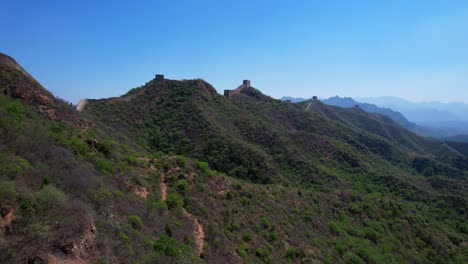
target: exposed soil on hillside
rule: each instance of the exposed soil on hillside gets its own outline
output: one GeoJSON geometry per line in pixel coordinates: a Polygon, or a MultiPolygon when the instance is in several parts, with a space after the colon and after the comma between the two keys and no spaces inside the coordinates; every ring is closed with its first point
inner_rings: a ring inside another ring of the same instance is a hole
{"type": "MultiPolygon", "coordinates": [[[[183,209],[183,214],[189,219],[193,222],[193,227],[194,249],[196,255],[201,256],[203,249],[204,245],[205,235],[203,227],[197,217],[196,217],[190,213],[184,208],[183,209]]],[[[162,175],[160,185],[160,189],[161,199],[165,201],[167,196],[167,185],[165,182],[164,175],[162,175]]]]}

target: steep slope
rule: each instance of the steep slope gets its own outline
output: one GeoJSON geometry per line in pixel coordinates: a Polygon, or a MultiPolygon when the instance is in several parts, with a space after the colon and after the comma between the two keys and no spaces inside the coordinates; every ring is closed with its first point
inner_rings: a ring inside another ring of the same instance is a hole
{"type": "Polygon", "coordinates": [[[65,102],[62,100],[55,97],[48,91],[44,88],[25,70],[12,58],[4,54],[0,53],[0,93],[11,97],[20,99],[24,102],[31,106],[51,120],[61,120],[77,126],[81,125],[79,117],[75,112],[70,104],[65,102]]]}
{"type": "MultiPolygon", "coordinates": [[[[251,87],[244,87],[228,98],[218,95],[211,85],[201,80],[178,81],[155,79],[121,97],[103,100],[89,100],[80,113],[71,109],[69,113],[82,119],[88,126],[84,129],[65,118],[52,118],[41,110],[38,102],[6,92],[0,96],[0,263],[260,263],[378,263],[427,262],[466,263],[467,228],[466,223],[466,161],[463,155],[442,143],[428,141],[408,133],[381,116],[373,117],[354,112],[346,113],[329,108],[330,114],[307,110],[303,106],[274,100],[251,87]],[[410,138],[403,144],[395,140],[398,135],[410,138]]],[[[12,82],[42,91],[24,76],[0,75],[0,89],[7,92],[12,82]]],[[[15,70],[5,65],[6,72],[15,70]]]]}
{"type": "MultiPolygon", "coordinates": [[[[358,109],[346,109],[326,107],[318,102],[311,104],[316,109],[312,113],[302,111],[301,106],[275,100],[262,94],[250,86],[231,94],[229,98],[218,95],[211,85],[201,80],[183,81],[164,80],[160,81],[153,80],[138,90],[138,94],[130,100],[123,100],[127,97],[96,101],[90,100],[83,113],[87,117],[105,126],[116,129],[138,143],[149,151],[171,151],[205,160],[215,169],[240,178],[250,179],[256,182],[290,181],[313,182],[322,179],[324,175],[337,174],[339,170],[346,171],[350,169],[369,172],[377,167],[373,163],[400,163],[410,165],[414,155],[434,155],[448,164],[453,159],[467,158],[441,142],[422,138],[402,128],[384,116],[370,114],[358,109]],[[338,170],[333,173],[328,170],[331,166],[338,170]]],[[[454,168],[455,175],[461,172],[454,168]]]]}
{"type": "Polygon", "coordinates": [[[408,130],[404,129],[388,117],[380,114],[373,114],[362,110],[359,106],[348,109],[326,105],[317,100],[310,101],[306,101],[300,104],[307,105],[308,110],[318,112],[334,120],[362,129],[390,140],[398,142],[403,147],[421,154],[428,153],[439,153],[439,155],[451,155],[453,151],[447,146],[443,142],[431,139],[424,138],[413,133],[408,130]]]}

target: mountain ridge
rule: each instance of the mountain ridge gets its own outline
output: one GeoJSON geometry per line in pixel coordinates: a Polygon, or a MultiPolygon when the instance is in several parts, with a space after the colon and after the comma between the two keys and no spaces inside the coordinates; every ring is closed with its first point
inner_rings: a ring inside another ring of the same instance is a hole
{"type": "Polygon", "coordinates": [[[7,137],[0,137],[0,263],[88,262],[93,263],[206,263],[344,263],[429,262],[464,263],[467,238],[466,216],[467,145],[452,145],[414,135],[383,115],[368,113],[359,108],[345,109],[326,105],[317,101],[294,104],[273,99],[250,85],[227,97],[218,94],[210,84],[200,79],[180,81],[156,78],[118,98],[89,100],[81,112],[50,94],[46,94],[25,75],[5,65],[0,66],[0,133],[7,137]],[[12,93],[14,89],[28,93],[47,96],[58,118],[50,118],[40,102],[12,93]],[[69,112],[87,126],[78,126],[63,114],[69,112]]]}

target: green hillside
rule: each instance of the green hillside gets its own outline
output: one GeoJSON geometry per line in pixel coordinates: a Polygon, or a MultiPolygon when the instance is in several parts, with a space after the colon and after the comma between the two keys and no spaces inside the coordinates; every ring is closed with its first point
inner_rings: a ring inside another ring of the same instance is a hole
{"type": "Polygon", "coordinates": [[[467,263],[468,224],[466,218],[468,160],[460,146],[454,148],[442,142],[422,138],[400,127],[387,118],[355,109],[340,109],[320,104],[294,104],[272,99],[251,87],[240,88],[228,97],[220,96],[211,85],[202,80],[153,80],[121,97],[101,100],[89,100],[82,113],[73,110],[69,104],[57,99],[26,74],[4,63],[0,67],[0,233],[0,263],[42,263],[46,262],[85,263],[425,263],[467,263]]]}

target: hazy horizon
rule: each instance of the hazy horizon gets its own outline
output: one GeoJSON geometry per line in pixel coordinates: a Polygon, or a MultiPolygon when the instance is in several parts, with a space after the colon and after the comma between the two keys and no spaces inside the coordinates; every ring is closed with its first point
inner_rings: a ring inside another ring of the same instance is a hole
{"type": "Polygon", "coordinates": [[[58,96],[75,103],[82,98],[99,98],[117,96],[152,79],[154,74],[161,73],[172,79],[203,78],[219,90],[236,88],[244,79],[250,79],[253,86],[272,97],[349,96],[354,98],[367,97],[393,96],[413,101],[468,102],[468,63],[468,34],[464,26],[468,24],[468,1],[441,2],[437,1],[395,1],[384,3],[365,1],[328,1],[324,3],[312,1],[289,3],[266,1],[254,2],[238,1],[227,6],[217,1],[177,2],[168,3],[149,1],[140,2],[136,5],[131,3],[82,1],[73,3],[43,1],[26,5],[22,2],[8,0],[0,4],[5,21],[15,22],[4,30],[0,51],[14,58],[48,89],[58,96]]]}

